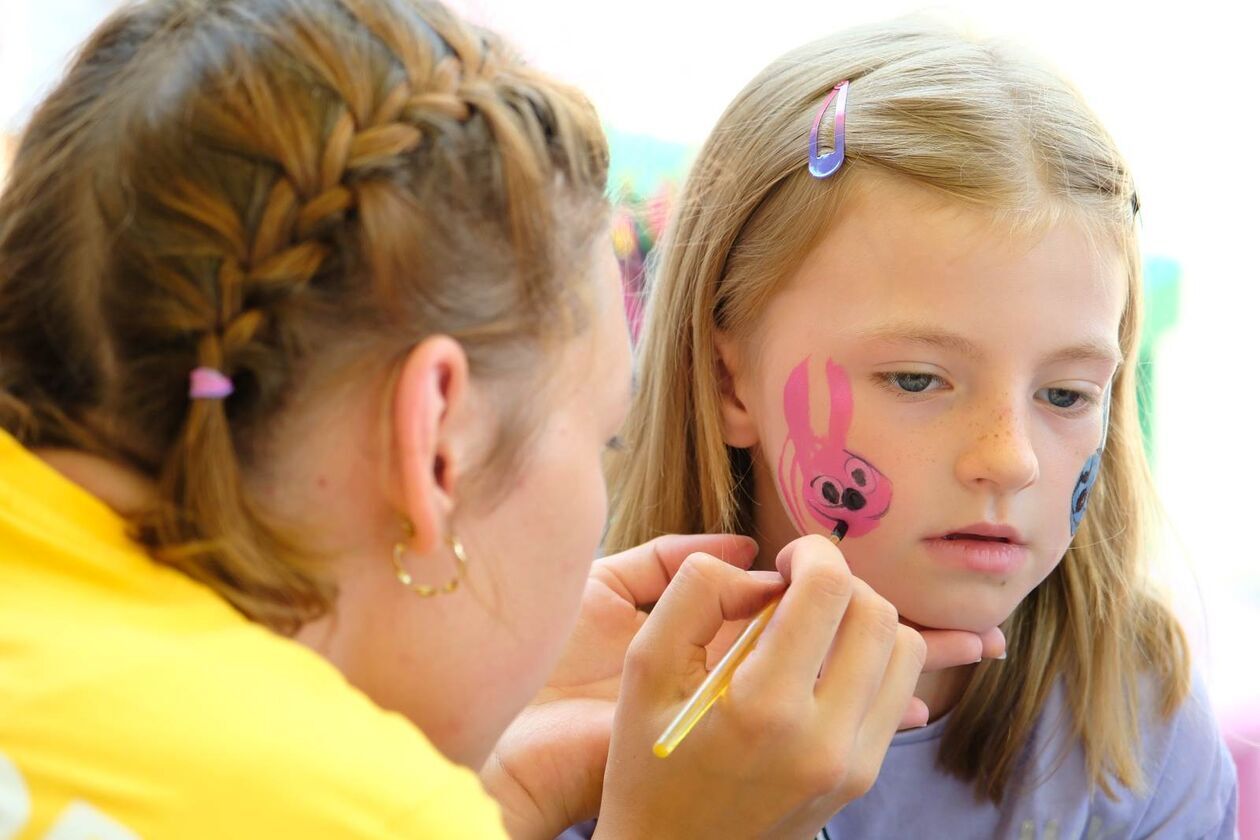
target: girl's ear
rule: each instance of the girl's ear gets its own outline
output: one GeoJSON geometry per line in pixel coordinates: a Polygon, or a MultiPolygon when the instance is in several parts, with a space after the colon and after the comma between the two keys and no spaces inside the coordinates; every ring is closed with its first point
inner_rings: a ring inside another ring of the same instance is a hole
{"type": "Polygon", "coordinates": [[[394,385],[392,419],[393,477],[397,502],[415,530],[408,540],[408,548],[421,555],[440,545],[447,535],[447,521],[454,509],[466,459],[464,455],[472,450],[475,423],[468,422],[468,361],[461,344],[446,336],[434,336],[415,346],[407,355],[394,385]]]}
{"type": "Polygon", "coordinates": [[[721,407],[723,438],[728,447],[747,448],[756,445],[759,441],[757,426],[743,396],[750,386],[738,343],[728,335],[720,332],[715,335],[716,369],[721,407]]]}

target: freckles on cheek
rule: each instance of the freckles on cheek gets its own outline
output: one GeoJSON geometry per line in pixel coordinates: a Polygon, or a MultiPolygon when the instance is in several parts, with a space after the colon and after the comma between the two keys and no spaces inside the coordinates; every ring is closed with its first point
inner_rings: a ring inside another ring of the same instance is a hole
{"type": "Polygon", "coordinates": [[[814,523],[823,527],[838,539],[861,536],[875,529],[891,506],[892,484],[885,475],[868,460],[847,448],[847,437],[853,414],[852,390],[847,372],[832,360],[825,362],[829,407],[828,429],[824,436],[815,435],[810,418],[809,357],[790,373],[784,388],[784,408],[788,432],[779,460],[777,476],[781,495],[798,531],[803,534],[815,531],[814,523]]]}

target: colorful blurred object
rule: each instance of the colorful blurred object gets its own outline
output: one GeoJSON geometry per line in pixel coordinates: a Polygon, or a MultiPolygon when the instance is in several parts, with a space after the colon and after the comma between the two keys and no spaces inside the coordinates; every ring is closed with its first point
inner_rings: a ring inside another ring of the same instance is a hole
{"type": "Polygon", "coordinates": [[[645,268],[648,257],[663,234],[674,200],[676,185],[682,181],[693,156],[693,150],[687,146],[644,135],[623,132],[606,127],[610,148],[609,188],[615,208],[612,231],[614,249],[622,271],[626,311],[632,336],[637,341],[642,322],[645,293],[645,268]]]}
{"type": "Polygon", "coordinates": [[[641,196],[652,195],[665,183],[681,183],[694,155],[694,149],[686,144],[676,143],[647,135],[625,132],[605,125],[611,155],[608,182],[614,201],[620,201],[626,196],[641,196]]]}
{"type": "Polygon", "coordinates": [[[1238,827],[1240,840],[1260,840],[1260,705],[1253,705],[1224,716],[1221,722],[1223,734],[1237,769],[1239,784],[1238,798],[1239,802],[1238,827]]]}
{"type": "Polygon", "coordinates": [[[1138,364],[1138,394],[1139,416],[1148,458],[1154,463],[1155,393],[1155,368],[1158,346],[1163,335],[1177,323],[1180,304],[1180,282],[1181,270],[1178,262],[1162,257],[1149,257],[1143,264],[1144,290],[1144,314],[1138,364]]]}
{"type": "Polygon", "coordinates": [[[661,183],[651,197],[644,199],[631,195],[618,204],[613,218],[612,233],[614,251],[621,267],[627,315],[633,339],[637,340],[641,326],[646,290],[646,265],[649,254],[653,251],[663,233],[674,202],[675,190],[672,182],[666,181],[661,183]]]}

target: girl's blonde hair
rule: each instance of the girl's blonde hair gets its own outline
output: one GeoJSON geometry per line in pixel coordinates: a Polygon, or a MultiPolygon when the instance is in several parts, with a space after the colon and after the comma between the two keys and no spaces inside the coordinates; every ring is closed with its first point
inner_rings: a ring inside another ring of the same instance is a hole
{"type": "Polygon", "coordinates": [[[29,446],[73,448],[124,463],[155,480],[161,501],[132,519],[134,535],[161,561],[212,587],[247,616],[286,631],[321,614],[334,596],[327,570],[265,507],[250,478],[264,473],[281,416],[299,398],[384,372],[424,337],[443,332],[462,343],[473,375],[504,380],[500,437],[485,461],[512,466],[530,429],[544,352],[587,323],[591,250],[604,225],[607,146],[595,112],[581,94],[530,69],[497,39],[427,0],[149,0],[127,4],[94,33],[25,132],[0,202],[0,424],[29,446]],[[189,374],[197,366],[217,368],[232,379],[236,392],[224,400],[189,400],[189,374]]]}
{"type": "Polygon", "coordinates": [[[1141,308],[1140,264],[1134,227],[1137,201],[1131,175],[1110,138],[1075,90],[1054,74],[1008,47],[971,38],[938,21],[911,20],[866,27],[807,44],[768,66],[730,104],[698,155],[661,249],[642,346],[638,398],[628,423],[628,449],[611,464],[615,506],[607,547],[616,551],[668,532],[750,530],[752,454],[723,443],[715,334],[750,337],[767,302],[830,225],[852,184],[875,172],[906,178],[960,202],[988,209],[1013,232],[1035,230],[1068,215],[1120,250],[1127,263],[1128,294],[1119,337],[1124,359],[1112,389],[1110,431],[1088,515],[1059,567],[1021,603],[1006,624],[1009,661],[980,666],[948,723],[938,759],[949,772],[975,783],[978,796],[1000,801],[1053,683],[1062,678],[1070,701],[1073,731],[1083,745],[1091,781],[1113,795],[1113,782],[1134,790],[1142,787],[1139,727],[1144,681],[1153,676],[1162,714],[1171,714],[1189,691],[1189,664],[1185,642],[1174,616],[1147,587],[1141,561],[1150,548],[1153,495],[1137,417],[1136,378],[1141,308]],[[821,182],[806,172],[808,130],[828,90],[845,78],[851,81],[846,116],[846,162],[838,175],[821,182]]]}

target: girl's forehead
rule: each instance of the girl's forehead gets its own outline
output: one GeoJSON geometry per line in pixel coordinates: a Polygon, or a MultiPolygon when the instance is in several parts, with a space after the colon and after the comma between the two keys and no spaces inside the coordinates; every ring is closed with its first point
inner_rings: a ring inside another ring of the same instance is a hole
{"type": "Polygon", "coordinates": [[[963,202],[899,178],[869,178],[853,192],[803,260],[792,281],[815,279],[820,275],[861,281],[863,272],[876,272],[886,282],[878,285],[894,287],[919,280],[938,285],[954,282],[957,291],[965,290],[964,280],[1007,274],[1014,280],[1030,271],[1084,274],[1096,281],[1112,281],[1123,266],[1122,252],[1113,237],[1104,236],[1079,213],[1065,212],[1049,206],[1017,213],[963,202]]]}
{"type": "Polygon", "coordinates": [[[956,265],[974,268],[1014,264],[1034,252],[1053,251],[1059,260],[1073,260],[1078,268],[1090,265],[1099,276],[1120,253],[1115,238],[1100,234],[1100,226],[1088,224],[1085,213],[1059,201],[1029,197],[1018,210],[963,201],[901,177],[863,174],[803,262],[806,267],[811,261],[861,258],[887,268],[909,267],[936,271],[956,265]]]}
{"type": "Polygon", "coordinates": [[[1038,226],[1015,227],[989,210],[947,200],[926,191],[892,183],[886,190],[869,187],[859,192],[822,236],[768,307],[764,324],[767,336],[793,330],[799,339],[876,332],[887,324],[911,322],[953,332],[974,333],[979,344],[1018,341],[1021,347],[1039,340],[1115,344],[1128,292],[1127,265],[1119,245],[1068,214],[1038,226]]]}

